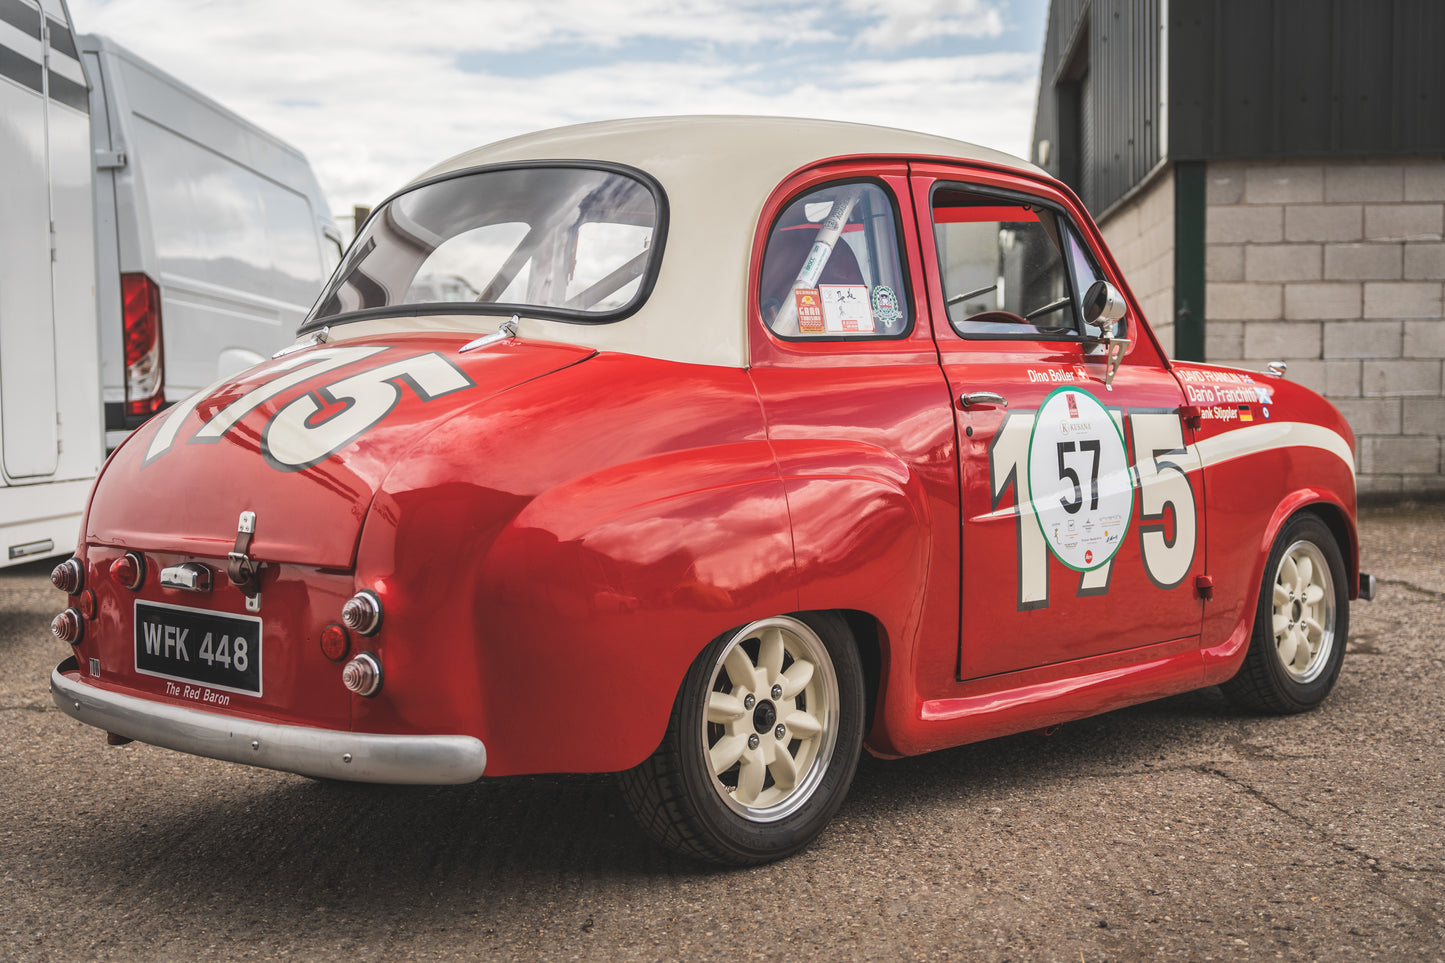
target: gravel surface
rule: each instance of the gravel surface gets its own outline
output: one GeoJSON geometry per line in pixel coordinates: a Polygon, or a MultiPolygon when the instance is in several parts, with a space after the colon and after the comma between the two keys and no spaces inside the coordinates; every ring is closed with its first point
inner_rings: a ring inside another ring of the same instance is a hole
{"type": "Polygon", "coordinates": [[[1366,567],[1382,580],[1380,597],[1352,609],[1353,635],[1340,684],[1321,710],[1287,719],[1243,715],[1210,689],[1068,725],[1052,736],[1024,735],[895,762],[865,759],[843,812],[814,846],[792,859],[759,869],[723,871],[688,864],[653,849],[631,823],[610,780],[601,776],[509,778],[442,790],[337,785],[200,759],[136,744],[118,748],[52,708],[45,679],[66,650],[47,633],[61,598],[46,581],[51,562],[0,571],[0,723],[6,736],[0,776],[0,960],[129,960],[291,958],[307,960],[516,959],[878,959],[1038,960],[1445,959],[1445,645],[1445,507],[1367,511],[1361,518],[1366,567]]]}

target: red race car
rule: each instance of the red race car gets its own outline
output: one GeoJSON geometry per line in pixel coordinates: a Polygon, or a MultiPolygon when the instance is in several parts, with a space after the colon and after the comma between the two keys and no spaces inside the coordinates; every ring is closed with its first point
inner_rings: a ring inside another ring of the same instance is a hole
{"type": "Polygon", "coordinates": [[[749,864],[792,853],[818,834],[843,802],[861,750],[898,757],[1054,724],[1213,684],[1254,709],[1294,713],[1320,704],[1341,672],[1351,600],[1372,591],[1358,564],[1352,432],[1333,406],[1276,372],[1264,374],[1168,359],[1090,219],[1071,191],[1024,161],[948,139],[844,123],[713,117],[616,121],[518,137],[449,160],[389,199],[367,221],[289,349],[158,414],[114,453],[94,488],[78,553],[53,573],[70,602],[53,627],[74,652],[50,677],[57,706],[112,737],[322,778],[435,785],[524,772],[615,772],[639,821],[665,845],[704,859],[749,864]]]}

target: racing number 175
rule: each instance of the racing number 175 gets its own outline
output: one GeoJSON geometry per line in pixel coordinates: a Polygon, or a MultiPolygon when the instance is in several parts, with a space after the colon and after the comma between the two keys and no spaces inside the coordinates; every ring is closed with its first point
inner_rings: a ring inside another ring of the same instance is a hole
{"type": "MultiPolygon", "coordinates": [[[[1031,444],[1041,444],[1035,437],[1036,411],[1014,411],[1007,414],[988,450],[992,508],[996,513],[1008,490],[1013,489],[1013,514],[1018,553],[1016,600],[1020,610],[1048,607],[1048,555],[1054,548],[1039,517],[1059,510],[1048,505],[1050,499],[1070,517],[1087,518],[1100,507],[1100,438],[1094,437],[1055,442],[1052,462],[1058,474],[1051,479],[1037,469],[1041,461],[1030,457],[1031,444]]],[[[1182,583],[1192,567],[1198,538],[1197,507],[1187,472],[1199,466],[1197,453],[1185,446],[1181,421],[1176,411],[1139,411],[1128,414],[1109,412],[1121,433],[1126,423],[1132,439],[1133,463],[1126,476],[1129,487],[1138,489],[1138,535],[1145,574],[1158,589],[1173,589],[1182,583]]],[[[1080,572],[1079,595],[1106,593],[1113,561],[1112,552],[1093,568],[1072,563],[1054,551],[1066,565],[1080,572]]]]}

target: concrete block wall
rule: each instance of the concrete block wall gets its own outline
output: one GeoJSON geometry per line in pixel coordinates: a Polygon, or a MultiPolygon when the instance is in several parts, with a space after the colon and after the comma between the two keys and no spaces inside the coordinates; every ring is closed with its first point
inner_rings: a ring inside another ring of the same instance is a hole
{"type": "Polygon", "coordinates": [[[1121,205],[1099,224],[1106,241],[1151,327],[1162,341],[1166,352],[1172,355],[1174,348],[1174,253],[1175,249],[1174,180],[1172,170],[1163,174],[1126,203],[1121,205]]]}
{"type": "Polygon", "coordinates": [[[1344,412],[1356,433],[1360,493],[1404,496],[1445,495],[1445,157],[1357,161],[1332,159],[1209,163],[1206,173],[1206,359],[1261,370],[1271,359],[1289,362],[1288,376],[1322,392],[1344,412]]]}

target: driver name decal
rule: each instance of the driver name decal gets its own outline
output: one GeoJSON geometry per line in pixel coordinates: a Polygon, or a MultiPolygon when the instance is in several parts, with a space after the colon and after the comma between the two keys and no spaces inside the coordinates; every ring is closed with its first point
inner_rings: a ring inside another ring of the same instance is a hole
{"type": "Polygon", "coordinates": [[[1087,369],[1082,365],[1073,365],[1066,367],[1053,367],[1042,370],[1031,368],[1025,370],[1030,383],[1088,383],[1091,379],[1087,369]]]}

